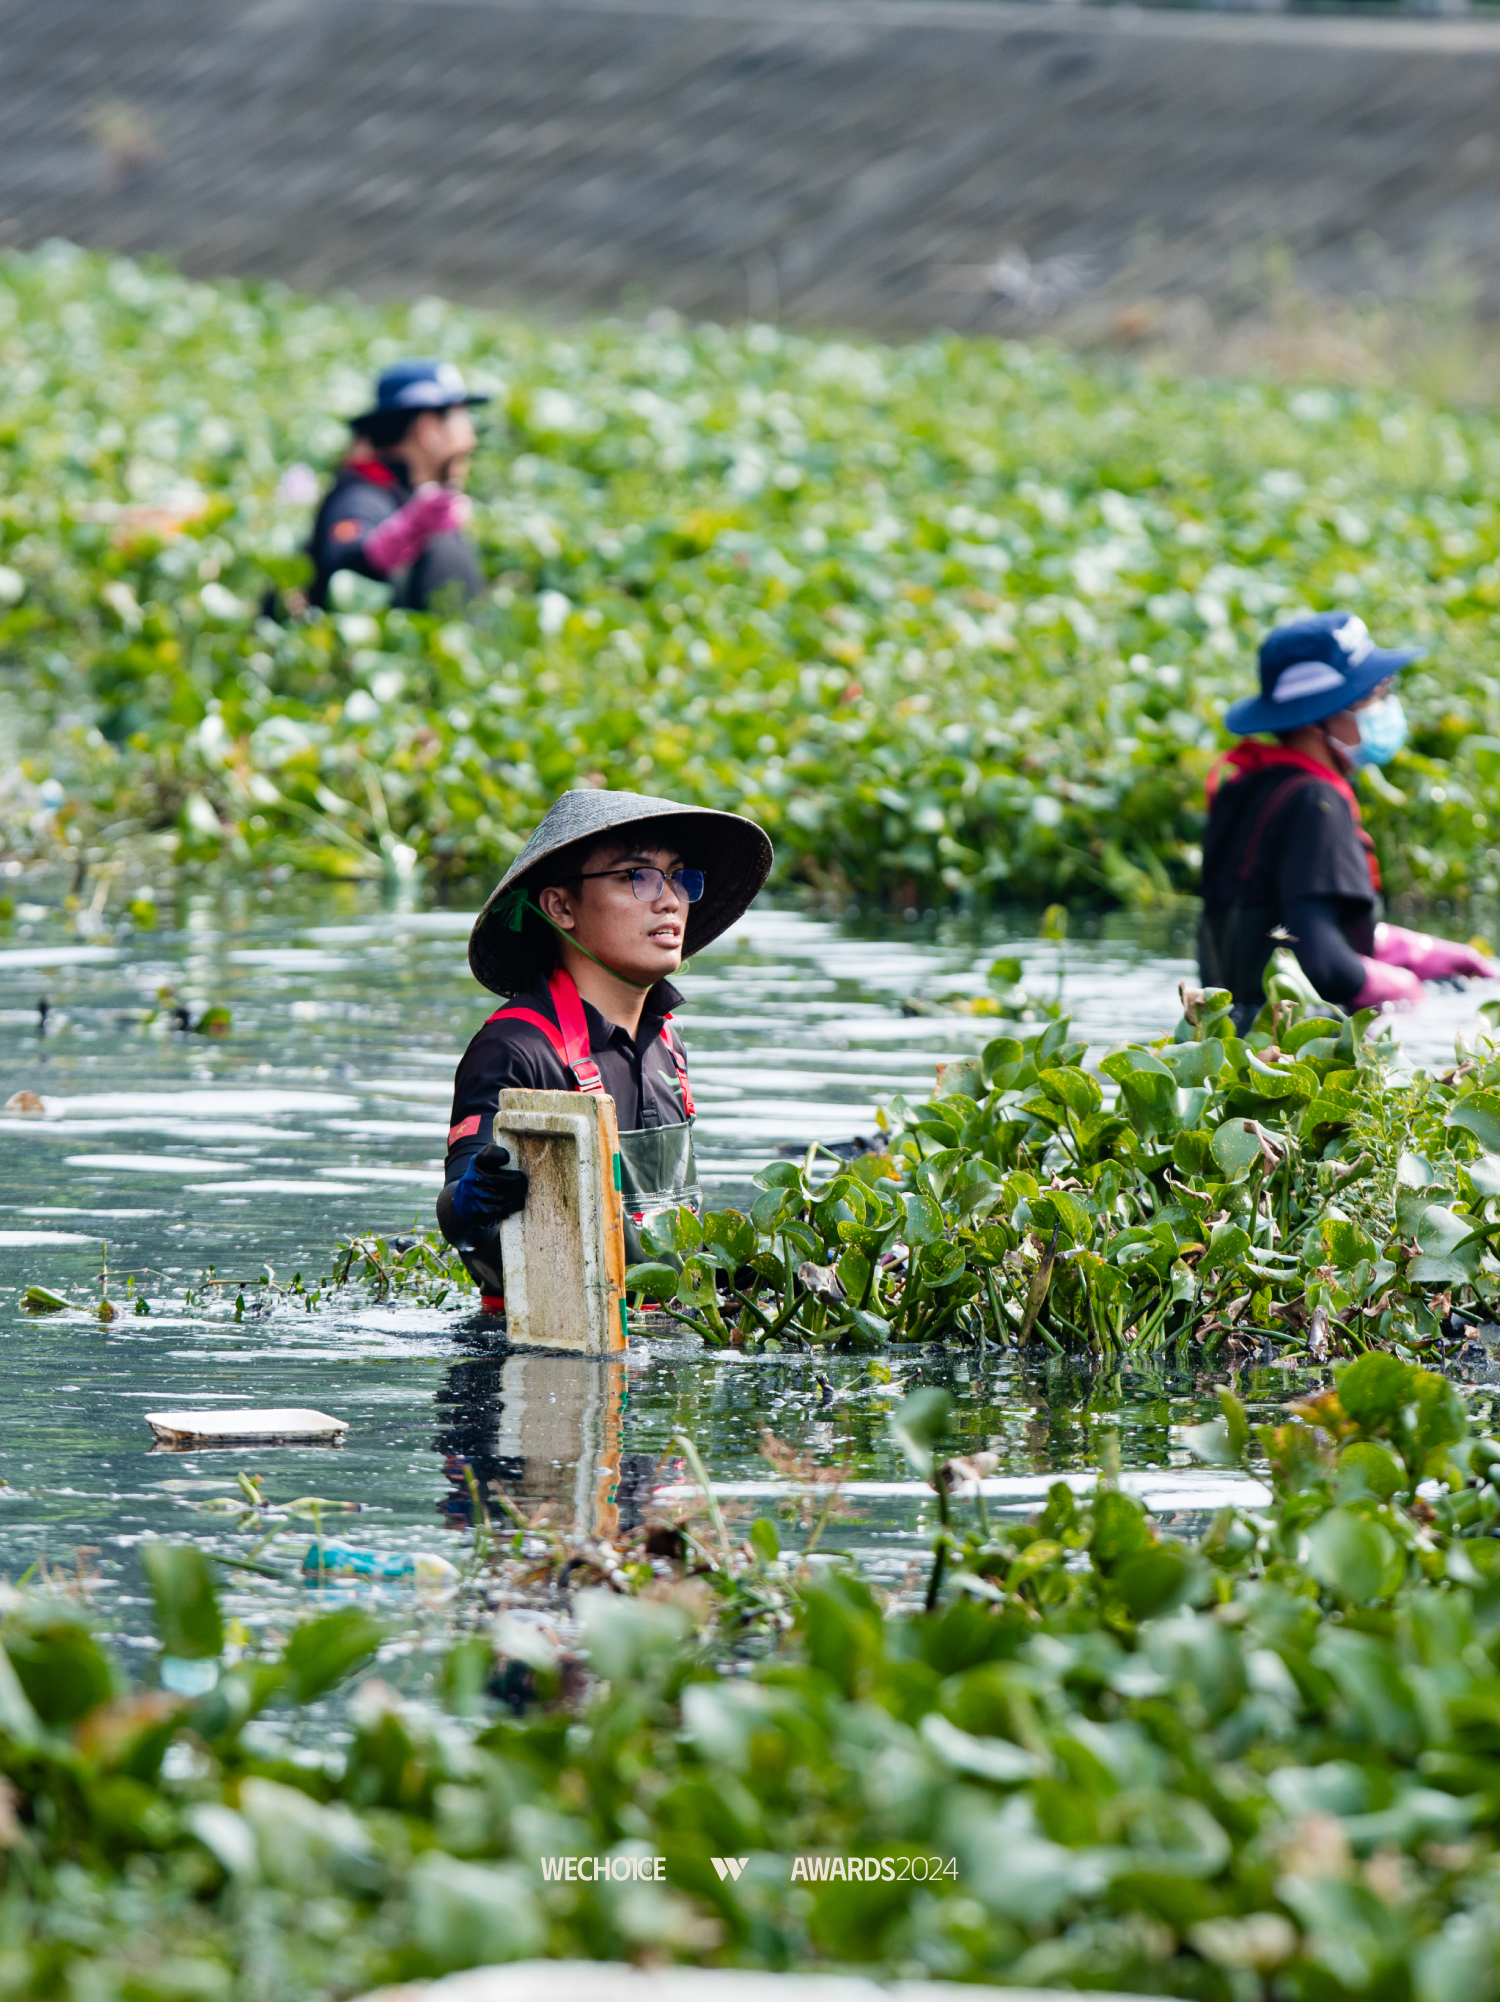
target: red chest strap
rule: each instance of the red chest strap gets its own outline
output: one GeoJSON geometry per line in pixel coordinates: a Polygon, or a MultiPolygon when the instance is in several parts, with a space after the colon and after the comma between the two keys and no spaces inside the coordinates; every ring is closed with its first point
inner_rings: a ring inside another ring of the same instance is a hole
{"type": "MultiPolygon", "coordinates": [[[[548,987],[558,1019],[555,1024],[537,1011],[523,1007],[510,1007],[495,1012],[488,1021],[520,1020],[541,1030],[574,1079],[577,1090],[604,1096],[604,1087],[598,1065],[591,1056],[587,1024],[580,995],[569,973],[558,967],[549,975],[548,987]]],[[[694,1104],[685,1061],[667,1026],[669,1015],[660,1035],[674,1066],[686,1119],[694,1118],[694,1104]]]]}
{"type": "Polygon", "coordinates": [[[604,1086],[596,1063],[591,1056],[588,1032],[581,999],[575,984],[565,970],[557,967],[549,977],[548,988],[558,1017],[555,1024],[538,1012],[524,1007],[513,1007],[497,1011],[489,1020],[520,1020],[540,1029],[572,1075],[577,1089],[596,1095],[604,1095],[604,1086]]]}
{"type": "Polygon", "coordinates": [[[669,1014],[663,1026],[661,1037],[674,1066],[686,1119],[692,1120],[695,1115],[695,1107],[687,1070],[685,1056],[671,1034],[667,1025],[672,1020],[669,1014]]]}

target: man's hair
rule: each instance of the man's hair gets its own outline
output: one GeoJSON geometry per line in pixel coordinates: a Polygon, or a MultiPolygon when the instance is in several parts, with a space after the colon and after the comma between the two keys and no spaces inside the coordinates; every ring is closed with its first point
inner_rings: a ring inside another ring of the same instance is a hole
{"type": "MultiPolygon", "coordinates": [[[[557,851],[528,875],[533,900],[547,887],[571,888],[581,876],[602,864],[643,849],[677,848],[679,854],[702,824],[680,822],[668,815],[613,832],[589,835],[557,851]]],[[[538,973],[544,977],[560,958],[558,933],[535,913],[528,912],[524,922],[538,937],[538,973]]]]}
{"type": "MultiPolygon", "coordinates": [[[[378,411],[355,420],[351,425],[354,434],[365,441],[377,452],[392,451],[402,443],[417,420],[430,412],[425,408],[378,411]]],[[[454,405],[433,407],[432,413],[446,418],[454,405]]]]}
{"type": "Polygon", "coordinates": [[[661,819],[638,824],[616,833],[588,836],[560,850],[543,864],[536,880],[538,890],[548,887],[566,887],[608,860],[651,849],[681,849],[680,836],[686,831],[668,815],[661,819]]]}

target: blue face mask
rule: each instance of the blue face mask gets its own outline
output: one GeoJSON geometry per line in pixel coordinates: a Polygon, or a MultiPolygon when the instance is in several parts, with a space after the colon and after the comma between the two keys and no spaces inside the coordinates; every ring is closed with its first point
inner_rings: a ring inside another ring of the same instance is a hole
{"type": "Polygon", "coordinates": [[[1407,721],[1399,697],[1392,693],[1369,705],[1354,712],[1359,731],[1360,742],[1349,752],[1355,767],[1388,764],[1403,746],[1407,737],[1407,721]]]}

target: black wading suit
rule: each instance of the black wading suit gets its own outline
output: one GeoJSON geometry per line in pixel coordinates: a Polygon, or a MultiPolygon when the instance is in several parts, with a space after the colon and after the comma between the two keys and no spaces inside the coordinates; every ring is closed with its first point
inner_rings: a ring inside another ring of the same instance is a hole
{"type": "Polygon", "coordinates": [[[1372,844],[1360,824],[1352,790],[1338,775],[1279,747],[1248,743],[1228,757],[1229,770],[1211,797],[1203,860],[1203,910],[1199,933],[1200,974],[1204,985],[1230,989],[1237,1029],[1243,1034],[1264,1002],[1263,973],[1274,949],[1286,943],[1323,999],[1348,1007],[1368,978],[1360,955],[1373,956],[1380,882],[1372,844]]]}
{"type": "Polygon", "coordinates": [[[382,459],[355,454],[344,461],[317,513],[307,549],[316,570],[308,601],[317,608],[328,609],[330,580],[339,569],[391,584],[391,606],[424,611],[445,587],[455,587],[464,603],[479,595],[485,587],[475,551],[467,537],[456,531],[435,536],[421,556],[405,570],[387,577],[371,565],[364,552],[364,538],[413,496],[404,465],[398,458],[382,459]]]}

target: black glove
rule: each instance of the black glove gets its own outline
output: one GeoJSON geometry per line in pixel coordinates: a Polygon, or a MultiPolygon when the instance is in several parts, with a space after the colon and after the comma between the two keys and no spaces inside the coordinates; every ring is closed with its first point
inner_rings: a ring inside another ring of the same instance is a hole
{"type": "Polygon", "coordinates": [[[453,1215],[465,1230],[497,1224],[522,1210],[527,1198],[529,1179],[523,1171],[509,1166],[510,1156],[508,1150],[491,1143],[470,1159],[463,1176],[450,1185],[453,1215]]]}

